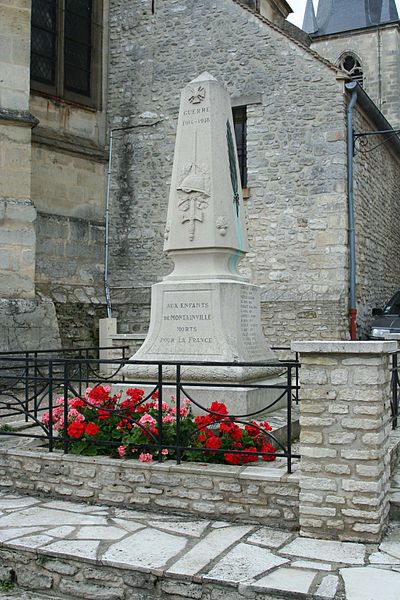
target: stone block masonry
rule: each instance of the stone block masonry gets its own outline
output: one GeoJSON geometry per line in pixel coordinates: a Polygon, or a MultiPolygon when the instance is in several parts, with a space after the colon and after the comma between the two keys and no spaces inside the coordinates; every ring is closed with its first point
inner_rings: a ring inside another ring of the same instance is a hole
{"type": "MultiPolygon", "coordinates": [[[[137,299],[139,290],[145,302],[151,285],[171,271],[171,263],[162,253],[163,239],[179,103],[178,90],[205,69],[225,84],[234,103],[247,104],[248,212],[248,231],[251,250],[244,269],[250,280],[262,287],[262,317],[268,341],[276,345],[291,339],[342,338],[346,336],[346,309],[347,269],[346,244],[345,141],[343,87],[336,79],[336,72],[298,44],[232,0],[158,0],[153,12],[151,0],[132,0],[128,5],[121,0],[111,0],[110,5],[110,48],[109,105],[110,121],[115,126],[133,126],[130,130],[115,137],[111,207],[111,287],[128,306],[133,290],[137,299]]],[[[126,319],[130,331],[139,331],[147,305],[136,315],[127,313],[120,301],[119,320],[126,319]]]]}
{"type": "Polygon", "coordinates": [[[397,349],[397,342],[294,342],[291,350],[300,352],[301,418],[300,532],[302,536],[346,541],[359,540],[375,542],[380,540],[387,526],[389,511],[389,496],[390,455],[389,448],[390,420],[390,383],[389,354],[397,349]]]}
{"type": "Polygon", "coordinates": [[[228,520],[272,526],[294,530],[298,530],[298,476],[294,473],[288,476],[285,464],[264,464],[242,467],[223,465],[187,464],[177,465],[172,461],[167,461],[163,464],[146,464],[135,461],[65,455],[57,452],[50,454],[46,450],[32,451],[16,449],[1,449],[0,454],[0,488],[32,494],[49,496],[70,501],[80,501],[109,505],[186,514],[194,516],[228,520]]]}

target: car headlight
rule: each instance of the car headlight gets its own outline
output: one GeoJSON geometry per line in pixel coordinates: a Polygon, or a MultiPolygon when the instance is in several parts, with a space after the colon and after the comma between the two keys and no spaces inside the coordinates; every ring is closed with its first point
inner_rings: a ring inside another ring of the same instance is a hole
{"type": "Polygon", "coordinates": [[[371,333],[372,337],[381,338],[385,338],[386,334],[387,336],[388,330],[386,329],[376,328],[372,328],[371,333]]]}

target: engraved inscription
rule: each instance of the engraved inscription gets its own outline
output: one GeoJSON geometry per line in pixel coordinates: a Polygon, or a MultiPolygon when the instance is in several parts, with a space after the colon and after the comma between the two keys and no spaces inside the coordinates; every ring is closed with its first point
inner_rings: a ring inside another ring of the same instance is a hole
{"type": "Polygon", "coordinates": [[[260,327],[259,316],[259,305],[257,301],[257,297],[251,288],[242,288],[240,296],[241,306],[241,331],[244,344],[249,352],[256,351],[259,349],[258,339],[260,334],[259,327],[260,327]]]}
{"type": "Polygon", "coordinates": [[[205,106],[201,108],[188,109],[183,111],[183,115],[182,126],[197,125],[202,125],[210,122],[209,111],[209,106],[205,106]]]}
{"type": "Polygon", "coordinates": [[[173,354],[209,354],[211,345],[215,343],[213,327],[213,321],[211,309],[211,293],[207,291],[199,291],[195,293],[191,292],[165,292],[163,300],[162,323],[162,333],[159,339],[160,343],[166,345],[165,352],[173,354]]]}

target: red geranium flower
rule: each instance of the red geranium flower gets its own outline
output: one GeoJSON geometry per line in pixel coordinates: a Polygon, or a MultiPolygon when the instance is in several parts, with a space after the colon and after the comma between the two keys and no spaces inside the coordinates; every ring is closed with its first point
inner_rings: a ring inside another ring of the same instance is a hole
{"type": "Polygon", "coordinates": [[[211,416],[214,421],[219,420],[224,417],[228,415],[228,411],[226,406],[225,404],[215,401],[210,405],[209,410],[213,413],[217,413],[215,414],[211,414],[211,416]]]}
{"type": "Polygon", "coordinates": [[[256,421],[252,421],[251,423],[253,424],[249,425],[245,425],[245,430],[248,435],[254,438],[258,436],[261,432],[259,427],[255,427],[252,425],[258,425],[256,421]]]}
{"type": "Polygon", "coordinates": [[[126,390],[126,395],[130,397],[133,400],[137,402],[138,401],[142,399],[144,394],[144,390],[137,388],[130,388],[126,390]]]}
{"type": "MultiPolygon", "coordinates": [[[[270,444],[268,442],[264,442],[261,447],[260,450],[262,452],[275,453],[276,451],[274,447],[270,444]]],[[[265,461],[274,461],[276,457],[273,455],[266,455],[261,458],[265,461]]]]}
{"type": "Polygon", "coordinates": [[[215,450],[216,449],[220,449],[221,447],[221,442],[220,438],[219,438],[214,435],[213,436],[208,438],[205,444],[205,446],[206,448],[215,450]]]}
{"type": "Polygon", "coordinates": [[[253,453],[255,454],[242,454],[241,456],[243,463],[254,462],[258,460],[257,449],[258,448],[252,447],[247,447],[249,448],[244,448],[244,451],[253,453]]]}
{"type": "Polygon", "coordinates": [[[89,423],[86,425],[85,432],[86,434],[92,436],[96,435],[100,430],[100,428],[97,424],[93,423],[89,423]]]}
{"type": "Polygon", "coordinates": [[[98,418],[101,419],[109,419],[111,414],[109,410],[105,410],[99,409],[98,412],[98,418]]]}
{"type": "Polygon", "coordinates": [[[68,427],[67,430],[68,435],[71,437],[79,439],[84,434],[85,430],[86,427],[84,422],[73,421],[68,427]]]}
{"type": "Polygon", "coordinates": [[[122,428],[132,429],[132,424],[128,419],[122,418],[116,425],[116,429],[119,430],[124,429],[122,428]]]}
{"type": "Polygon", "coordinates": [[[265,422],[261,422],[260,425],[265,431],[272,431],[272,427],[270,425],[266,420],[265,422]]]}
{"type": "Polygon", "coordinates": [[[220,424],[220,432],[228,434],[232,439],[236,441],[240,441],[242,438],[243,433],[240,427],[234,423],[228,422],[225,421],[220,424]]]}
{"type": "Polygon", "coordinates": [[[97,386],[90,391],[89,398],[92,400],[100,402],[104,402],[109,399],[109,392],[102,386],[97,386]]]}
{"type": "Polygon", "coordinates": [[[213,423],[213,421],[212,417],[209,414],[205,415],[196,416],[194,419],[195,424],[197,425],[199,429],[201,429],[213,423]]]}
{"type": "Polygon", "coordinates": [[[239,454],[224,453],[224,458],[227,463],[234,465],[240,465],[241,463],[241,455],[239,454]]]}
{"type": "Polygon", "coordinates": [[[199,442],[206,442],[208,438],[213,437],[215,437],[215,434],[210,430],[206,428],[202,430],[201,430],[197,438],[199,442]]]}

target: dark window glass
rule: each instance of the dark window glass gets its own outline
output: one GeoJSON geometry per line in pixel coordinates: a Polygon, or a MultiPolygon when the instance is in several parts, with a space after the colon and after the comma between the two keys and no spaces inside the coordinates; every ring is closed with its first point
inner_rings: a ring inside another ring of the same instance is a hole
{"type": "Polygon", "coordinates": [[[56,45],[56,35],[57,31],[56,20],[56,4],[54,0],[32,0],[32,20],[31,43],[31,78],[43,83],[54,85],[55,81],[56,45]]]}
{"type": "Polygon", "coordinates": [[[351,54],[346,54],[339,60],[339,64],[340,68],[347,72],[353,80],[357,81],[363,87],[363,71],[362,66],[360,62],[356,57],[351,54]]]}
{"type": "Polygon", "coordinates": [[[93,59],[93,47],[95,38],[92,34],[95,0],[32,0],[32,33],[31,56],[31,79],[43,85],[37,85],[35,89],[75,99],[75,93],[90,98],[92,94],[91,87],[93,59]]]}
{"type": "Polygon", "coordinates": [[[65,34],[64,57],[64,88],[90,97],[91,36],[92,18],[92,0],[66,0],[65,11],[65,23],[64,30],[65,34]]]}
{"type": "Polygon", "coordinates": [[[397,292],[391,299],[387,304],[384,309],[384,314],[399,315],[400,315],[400,292],[397,292]]]}
{"type": "Polygon", "coordinates": [[[247,115],[246,106],[241,107],[236,107],[232,110],[238,157],[242,188],[247,187],[247,149],[246,145],[247,129],[247,115]]]}

